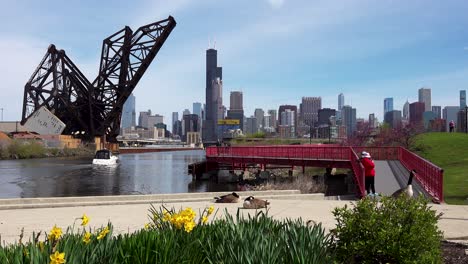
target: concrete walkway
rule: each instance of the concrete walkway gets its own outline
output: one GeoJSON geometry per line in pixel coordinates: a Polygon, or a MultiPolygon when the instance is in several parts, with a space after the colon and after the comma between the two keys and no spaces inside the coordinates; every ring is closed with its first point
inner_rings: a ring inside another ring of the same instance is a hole
{"type": "Polygon", "coordinates": [[[377,193],[387,195],[392,195],[393,193],[401,188],[394,175],[387,161],[377,161],[379,160],[375,161],[375,169],[376,173],[375,182],[375,188],[377,193]]]}
{"type": "MultiPolygon", "coordinates": [[[[105,225],[110,221],[114,226],[114,233],[133,232],[142,228],[148,221],[148,210],[150,206],[149,201],[136,204],[100,205],[85,206],[76,204],[71,207],[62,207],[33,209],[29,208],[21,209],[8,209],[0,210],[0,233],[2,243],[12,243],[18,240],[22,228],[24,228],[25,235],[24,242],[30,238],[33,231],[50,231],[54,224],[65,229],[73,224],[76,218],[81,217],[85,212],[90,218],[90,228],[97,228],[105,225]]],[[[285,194],[269,199],[271,206],[268,214],[276,219],[295,218],[301,218],[305,221],[312,220],[319,222],[328,230],[334,228],[336,223],[332,213],[333,209],[352,203],[348,201],[315,200],[313,196],[294,194],[289,196],[285,194]]],[[[439,223],[439,227],[444,233],[444,238],[452,240],[468,240],[468,206],[433,205],[434,209],[445,214],[439,223]]],[[[185,202],[163,203],[169,208],[180,208],[191,207],[197,212],[213,204],[218,211],[217,217],[221,217],[225,209],[231,214],[235,214],[242,204],[216,204],[212,201],[191,201],[187,198],[185,202]]],[[[255,214],[255,210],[240,209],[242,214],[255,214]]],[[[79,228],[82,221],[76,219],[75,231],[79,228]]],[[[153,203],[154,207],[159,207],[162,202],[153,203]]],[[[103,202],[101,197],[94,197],[94,199],[103,202]]],[[[214,195],[211,193],[205,193],[206,197],[214,195]]],[[[241,198],[245,197],[245,193],[240,192],[241,198]]]]}

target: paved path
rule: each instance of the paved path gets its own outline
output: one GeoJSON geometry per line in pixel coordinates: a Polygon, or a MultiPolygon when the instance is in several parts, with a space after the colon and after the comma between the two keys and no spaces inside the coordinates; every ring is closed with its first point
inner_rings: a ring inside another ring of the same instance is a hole
{"type": "MultiPolygon", "coordinates": [[[[0,210],[0,232],[2,243],[10,243],[17,241],[22,227],[25,231],[25,241],[30,237],[33,231],[49,231],[54,224],[63,228],[73,225],[74,219],[81,217],[84,212],[90,217],[90,227],[95,228],[105,225],[110,220],[114,226],[114,232],[118,233],[131,232],[142,228],[148,220],[149,203],[137,204],[94,206],[83,206],[52,208],[0,210]]],[[[352,203],[348,201],[308,200],[299,198],[294,200],[274,199],[270,199],[271,205],[269,215],[277,219],[292,218],[301,218],[305,221],[310,220],[321,222],[328,231],[336,225],[332,212],[335,207],[340,207],[352,203]]],[[[457,239],[468,240],[468,206],[433,205],[434,209],[445,214],[438,224],[444,234],[445,239],[457,239]]],[[[191,207],[197,212],[213,204],[218,211],[217,217],[220,217],[225,209],[231,214],[235,214],[241,204],[217,204],[207,201],[199,201],[195,202],[180,202],[167,204],[168,207],[180,208],[191,207]]],[[[241,209],[242,214],[255,214],[255,210],[247,210],[241,209]]],[[[75,229],[79,228],[80,220],[76,220],[75,229]]]]}
{"type": "Polygon", "coordinates": [[[375,169],[376,173],[375,184],[376,192],[379,193],[387,195],[391,195],[392,194],[397,190],[401,188],[394,175],[387,161],[377,161],[379,160],[375,161],[375,169]]]}

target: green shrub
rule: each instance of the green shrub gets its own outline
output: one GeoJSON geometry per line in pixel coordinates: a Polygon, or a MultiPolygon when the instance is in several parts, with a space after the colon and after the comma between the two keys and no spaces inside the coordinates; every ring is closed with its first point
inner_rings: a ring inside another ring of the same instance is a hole
{"type": "Polygon", "coordinates": [[[437,223],[440,216],[428,206],[427,202],[424,198],[410,199],[403,197],[396,199],[389,197],[383,197],[380,203],[373,199],[364,199],[360,201],[352,208],[336,208],[333,213],[337,221],[337,228],[333,230],[335,243],[337,260],[343,263],[441,263],[441,250],[440,242],[442,238],[442,232],[438,230],[437,223]]]}

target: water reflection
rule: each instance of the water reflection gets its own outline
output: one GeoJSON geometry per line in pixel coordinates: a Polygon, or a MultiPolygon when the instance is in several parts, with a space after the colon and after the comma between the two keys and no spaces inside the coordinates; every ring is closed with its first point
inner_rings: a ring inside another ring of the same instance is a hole
{"type": "Polygon", "coordinates": [[[188,164],[204,160],[204,151],[177,151],[175,152],[166,152],[120,155],[120,164],[116,166],[99,166],[91,164],[91,160],[75,159],[47,159],[25,160],[14,160],[0,161],[0,198],[33,197],[51,197],[74,196],[107,195],[166,193],[221,191],[229,191],[237,189],[235,184],[219,184],[205,181],[201,182],[192,182],[192,177],[186,173],[188,164]]]}

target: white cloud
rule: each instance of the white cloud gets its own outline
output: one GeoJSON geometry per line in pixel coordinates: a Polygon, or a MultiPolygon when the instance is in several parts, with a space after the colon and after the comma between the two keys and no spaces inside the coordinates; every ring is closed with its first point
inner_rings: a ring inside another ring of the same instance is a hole
{"type": "Polygon", "coordinates": [[[275,8],[281,8],[279,7],[283,6],[284,2],[284,0],[267,0],[272,7],[275,8]]]}

